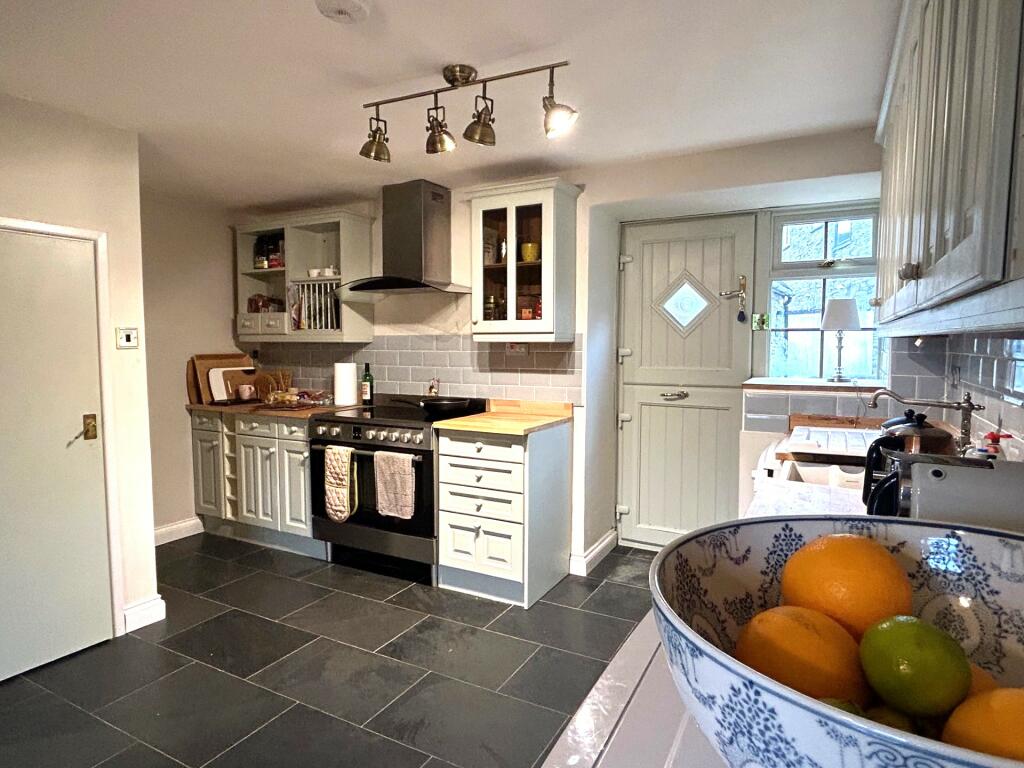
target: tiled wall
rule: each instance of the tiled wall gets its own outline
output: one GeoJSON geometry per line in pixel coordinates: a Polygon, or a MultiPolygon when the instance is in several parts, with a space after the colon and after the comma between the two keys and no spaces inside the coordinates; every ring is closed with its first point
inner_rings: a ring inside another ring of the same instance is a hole
{"type": "Polygon", "coordinates": [[[378,393],[424,394],[431,378],[440,378],[442,395],[570,402],[581,405],[582,369],[582,336],[577,334],[575,343],[528,343],[526,356],[507,355],[504,344],[474,342],[470,335],[417,335],[379,336],[369,345],[309,344],[261,344],[259,350],[259,364],[268,367],[284,367],[292,370],[296,387],[332,390],[333,386],[333,363],[338,362],[370,363],[378,393]]]}
{"type": "MultiPolygon", "coordinates": [[[[1013,435],[1014,439],[1004,442],[1006,457],[1015,460],[1024,460],[1024,440],[1020,439],[1024,432],[1024,331],[1013,334],[983,335],[969,334],[949,337],[949,393],[952,399],[959,399],[964,391],[970,391],[975,401],[985,406],[985,410],[974,414],[973,431],[976,438],[998,428],[1013,435]]],[[[949,414],[947,421],[958,423],[957,414],[949,414]]]]}

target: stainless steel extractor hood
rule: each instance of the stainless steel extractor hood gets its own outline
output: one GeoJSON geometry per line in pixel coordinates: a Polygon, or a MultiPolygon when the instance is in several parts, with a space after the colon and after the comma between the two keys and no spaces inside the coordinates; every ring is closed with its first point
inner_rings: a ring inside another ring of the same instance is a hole
{"type": "Polygon", "coordinates": [[[343,287],[349,292],[386,294],[437,291],[468,294],[470,287],[452,284],[451,253],[451,194],[449,189],[422,179],[383,187],[382,242],[382,275],[356,280],[343,287]]]}

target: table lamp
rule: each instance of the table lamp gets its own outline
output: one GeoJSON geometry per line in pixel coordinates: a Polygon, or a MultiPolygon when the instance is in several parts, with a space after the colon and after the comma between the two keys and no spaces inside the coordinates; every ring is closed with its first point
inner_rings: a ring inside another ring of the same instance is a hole
{"type": "Polygon", "coordinates": [[[844,332],[850,330],[860,330],[861,328],[856,300],[852,298],[831,298],[826,300],[821,326],[822,331],[836,331],[837,349],[837,362],[834,376],[827,380],[834,382],[846,382],[851,380],[843,375],[842,366],[842,353],[844,332]]]}

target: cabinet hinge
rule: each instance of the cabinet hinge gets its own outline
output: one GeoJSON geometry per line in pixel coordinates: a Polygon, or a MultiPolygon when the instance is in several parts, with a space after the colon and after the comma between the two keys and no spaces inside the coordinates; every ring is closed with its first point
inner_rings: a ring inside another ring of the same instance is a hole
{"type": "Polygon", "coordinates": [[[632,356],[633,352],[630,348],[621,347],[617,349],[618,362],[621,364],[624,362],[624,358],[632,356]]]}
{"type": "Polygon", "coordinates": [[[621,429],[624,423],[631,422],[632,418],[631,414],[623,413],[618,413],[618,420],[619,428],[621,429]]]}
{"type": "Polygon", "coordinates": [[[630,514],[630,507],[623,505],[616,505],[615,510],[615,515],[617,520],[622,518],[624,516],[630,514]]]}
{"type": "Polygon", "coordinates": [[[629,264],[633,262],[633,257],[627,254],[620,254],[619,259],[619,271],[623,271],[626,264],[629,264]]]}

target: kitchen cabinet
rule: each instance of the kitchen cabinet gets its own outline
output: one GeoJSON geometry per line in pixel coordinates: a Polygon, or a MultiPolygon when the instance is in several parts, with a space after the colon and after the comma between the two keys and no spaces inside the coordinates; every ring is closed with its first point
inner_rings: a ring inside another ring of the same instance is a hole
{"type": "Polygon", "coordinates": [[[530,607],[568,573],[570,512],[571,444],[571,423],[563,422],[522,435],[492,434],[439,428],[439,557],[438,586],[530,607]]]}
{"type": "MultiPolygon", "coordinates": [[[[878,240],[879,266],[879,320],[885,323],[943,304],[1002,281],[1007,271],[1007,235],[1021,23],[1021,4],[1015,0],[909,0],[905,4],[893,56],[878,132],[883,154],[878,240]]],[[[938,331],[942,314],[932,313],[938,331]]]]}
{"type": "Polygon", "coordinates": [[[192,434],[193,471],[194,475],[194,500],[196,513],[219,517],[223,516],[224,501],[223,440],[221,432],[195,429],[192,434]]]}
{"type": "Polygon", "coordinates": [[[312,525],[311,498],[309,467],[310,448],[306,441],[280,440],[277,442],[279,463],[278,470],[279,492],[279,530],[304,536],[311,536],[312,525]]]}
{"type": "Polygon", "coordinates": [[[306,212],[278,217],[254,219],[236,227],[236,331],[240,341],[365,343],[373,340],[373,306],[368,297],[343,291],[342,285],[371,275],[372,219],[347,211],[334,209],[306,212]],[[333,272],[324,276],[324,269],[333,272]]]}
{"type": "Polygon", "coordinates": [[[239,435],[236,442],[238,454],[239,476],[239,496],[238,521],[251,525],[275,529],[279,528],[279,497],[277,440],[272,438],[256,437],[245,435],[239,435]]]}
{"type": "Polygon", "coordinates": [[[556,179],[545,179],[540,181],[475,189],[470,195],[471,207],[472,333],[476,341],[573,341],[575,329],[576,200],[581,190],[556,179]]]}

